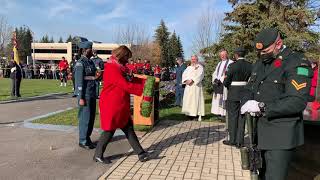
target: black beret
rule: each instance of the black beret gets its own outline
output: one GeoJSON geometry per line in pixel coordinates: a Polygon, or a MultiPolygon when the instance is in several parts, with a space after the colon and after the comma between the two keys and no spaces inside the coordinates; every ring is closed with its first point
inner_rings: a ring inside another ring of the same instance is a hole
{"type": "Polygon", "coordinates": [[[85,42],[80,42],[78,45],[79,48],[89,49],[93,49],[92,48],[93,43],[89,41],[83,41],[85,42]]]}
{"type": "Polygon", "coordinates": [[[267,29],[263,29],[260,33],[258,33],[254,41],[255,47],[258,50],[262,50],[268,47],[275,42],[279,34],[279,30],[278,30],[275,28],[265,28],[267,29]]]}
{"type": "Polygon", "coordinates": [[[243,47],[239,47],[235,49],[234,52],[237,53],[245,53],[246,51],[243,47]]]}

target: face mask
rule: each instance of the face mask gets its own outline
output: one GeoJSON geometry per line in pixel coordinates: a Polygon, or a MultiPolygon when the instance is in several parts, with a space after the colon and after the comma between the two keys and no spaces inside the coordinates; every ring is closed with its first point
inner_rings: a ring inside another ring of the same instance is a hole
{"type": "Polygon", "coordinates": [[[259,52],[259,58],[263,61],[261,62],[268,63],[269,63],[273,61],[276,57],[277,56],[273,53],[276,47],[274,47],[273,51],[271,53],[263,54],[261,55],[259,52]]]}

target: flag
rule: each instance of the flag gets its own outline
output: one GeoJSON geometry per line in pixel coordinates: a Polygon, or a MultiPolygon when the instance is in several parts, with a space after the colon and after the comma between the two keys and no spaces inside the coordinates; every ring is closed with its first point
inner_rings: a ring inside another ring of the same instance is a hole
{"type": "Polygon", "coordinates": [[[20,64],[20,59],[18,49],[18,44],[16,34],[16,32],[14,32],[13,35],[13,57],[14,61],[18,64],[20,64]]]}

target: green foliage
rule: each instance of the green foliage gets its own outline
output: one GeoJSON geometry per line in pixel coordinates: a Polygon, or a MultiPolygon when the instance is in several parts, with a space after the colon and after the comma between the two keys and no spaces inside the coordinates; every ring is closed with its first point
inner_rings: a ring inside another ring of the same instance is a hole
{"type": "Polygon", "coordinates": [[[62,37],[60,37],[58,43],[63,43],[63,41],[62,37]]]}
{"type": "Polygon", "coordinates": [[[68,42],[72,42],[73,40],[73,39],[71,35],[69,35],[66,41],[66,44],[68,42]]]}
{"type": "Polygon", "coordinates": [[[52,36],[49,42],[52,43],[54,43],[55,42],[52,36]]]}
{"type": "MultiPolygon", "coordinates": [[[[146,81],[145,84],[143,92],[143,96],[146,97],[153,97],[154,91],[155,81],[155,77],[151,76],[148,76],[146,81]]],[[[150,102],[142,100],[141,111],[141,115],[145,117],[150,117],[152,110],[152,102],[150,102]]]]}
{"type": "MultiPolygon", "coordinates": [[[[316,22],[316,17],[317,11],[309,6],[313,0],[282,0],[280,1],[264,0],[255,1],[257,0],[229,0],[227,1],[233,5],[233,11],[226,14],[224,21],[224,28],[225,30],[220,40],[215,44],[200,51],[204,54],[218,54],[219,50],[226,49],[229,51],[229,55],[232,56],[232,52],[236,47],[241,46],[245,47],[248,51],[247,60],[253,62],[257,59],[253,41],[257,33],[263,29],[269,27],[275,27],[279,29],[284,39],[284,44],[294,50],[305,52],[308,58],[316,59],[320,59],[320,54],[319,33],[314,31],[314,26],[316,22]]],[[[220,59],[216,57],[207,57],[206,62],[206,73],[205,80],[206,90],[210,92],[211,88],[211,78],[210,74],[214,70],[215,66],[220,59]]]]}
{"type": "Polygon", "coordinates": [[[161,63],[161,64],[163,67],[167,67],[171,65],[171,63],[169,59],[169,37],[170,33],[168,30],[167,26],[166,26],[164,21],[162,19],[158,27],[155,31],[155,37],[156,43],[158,43],[160,47],[161,51],[160,57],[161,63]]]}
{"type": "Polygon", "coordinates": [[[40,39],[40,43],[49,43],[50,42],[49,37],[47,34],[45,35],[40,39]]]}

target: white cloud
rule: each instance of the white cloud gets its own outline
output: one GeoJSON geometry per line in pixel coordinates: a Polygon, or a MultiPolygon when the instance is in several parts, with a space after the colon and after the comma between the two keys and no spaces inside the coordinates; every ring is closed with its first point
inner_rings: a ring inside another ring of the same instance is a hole
{"type": "Polygon", "coordinates": [[[116,18],[124,17],[127,16],[128,12],[128,5],[126,0],[118,0],[115,7],[109,12],[103,13],[105,14],[101,14],[97,16],[96,15],[96,20],[99,21],[104,21],[116,18]]]}
{"type": "Polygon", "coordinates": [[[48,17],[50,18],[58,16],[62,16],[66,13],[67,13],[76,9],[74,5],[72,3],[64,2],[58,2],[49,9],[48,17]]]}

